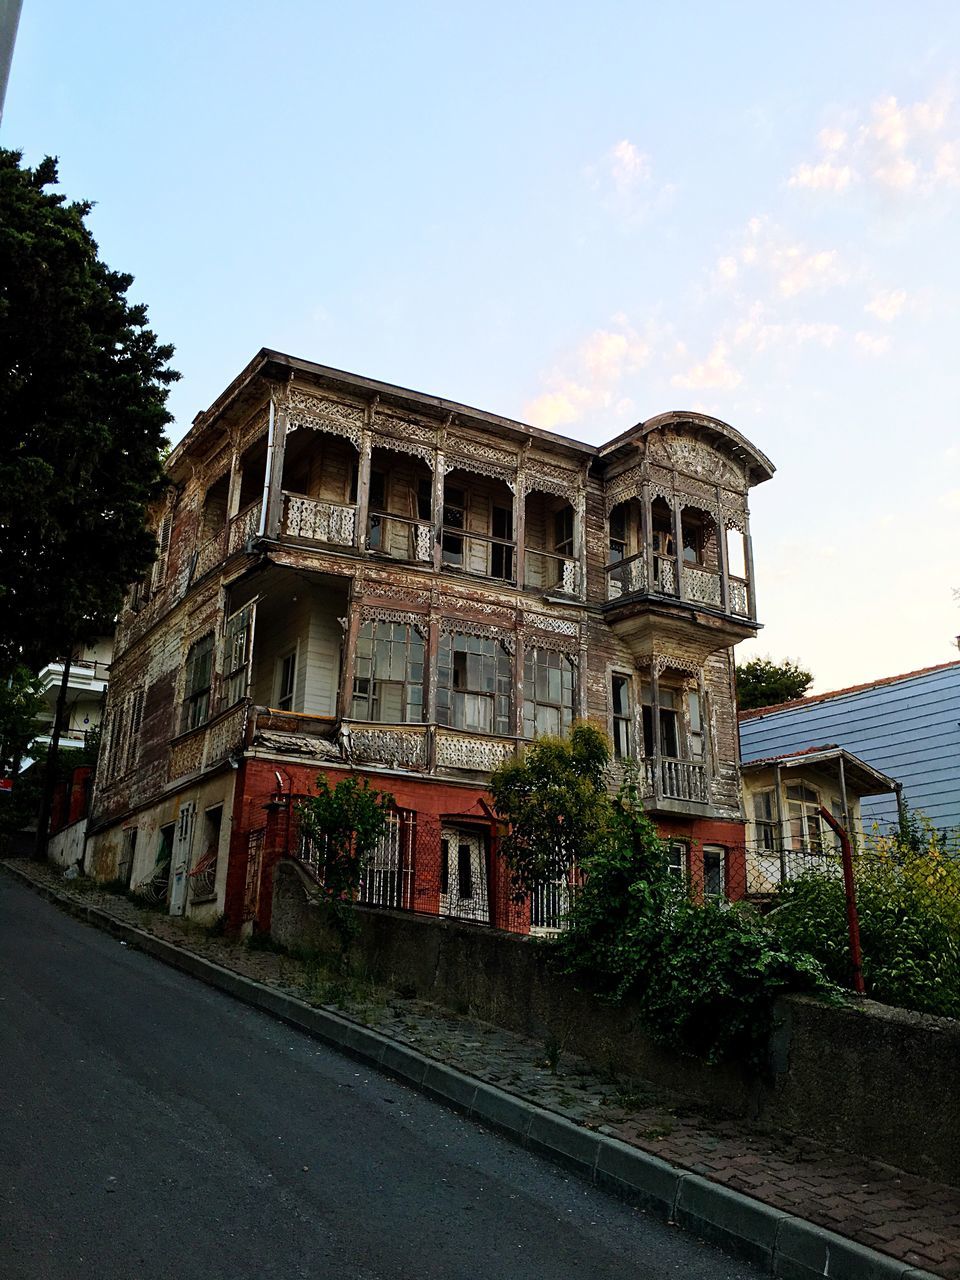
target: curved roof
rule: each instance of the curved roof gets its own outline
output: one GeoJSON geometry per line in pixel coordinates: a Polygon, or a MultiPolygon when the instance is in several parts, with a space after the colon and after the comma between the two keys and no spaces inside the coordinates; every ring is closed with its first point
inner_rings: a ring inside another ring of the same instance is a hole
{"type": "Polygon", "coordinates": [[[774,464],[741,433],[724,421],[706,414],[692,411],[673,410],[657,415],[638,424],[600,448],[599,455],[604,457],[620,448],[629,444],[637,443],[653,431],[675,425],[691,426],[724,442],[732,454],[739,460],[747,462],[756,472],[755,484],[771,478],[775,470],[774,464]]]}

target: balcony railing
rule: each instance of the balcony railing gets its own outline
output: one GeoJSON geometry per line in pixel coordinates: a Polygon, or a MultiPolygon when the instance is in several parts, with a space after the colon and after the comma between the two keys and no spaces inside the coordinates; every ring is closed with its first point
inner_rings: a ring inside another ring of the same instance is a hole
{"type": "Polygon", "coordinates": [[[367,527],[366,542],[367,549],[399,560],[411,562],[433,563],[434,535],[432,525],[426,521],[375,511],[369,515],[367,527]]]}
{"type": "Polygon", "coordinates": [[[705,766],[696,762],[664,757],[646,758],[643,762],[645,790],[656,799],[663,799],[709,803],[710,798],[705,766]]]}
{"type": "Polygon", "coordinates": [[[467,533],[459,529],[445,527],[443,531],[441,564],[446,568],[457,568],[471,574],[500,581],[513,582],[515,577],[515,541],[477,533],[467,533]]]}
{"type": "Polygon", "coordinates": [[[682,572],[683,592],[684,598],[690,601],[706,604],[719,609],[722,604],[722,590],[720,574],[700,567],[684,565],[682,572]]]}
{"type": "Polygon", "coordinates": [[[230,521],[227,547],[229,555],[242,550],[246,545],[255,538],[259,530],[262,505],[262,500],[258,500],[241,511],[230,521]]]}
{"type": "Polygon", "coordinates": [[[290,493],[284,493],[283,523],[282,530],[285,535],[338,546],[352,546],[354,542],[356,522],[356,508],[352,505],[330,502],[290,493]]]}
{"type": "Polygon", "coordinates": [[[172,742],[168,770],[169,781],[213,767],[222,762],[243,743],[249,708],[245,701],[229,708],[204,724],[181,735],[172,742]]]}
{"type": "Polygon", "coordinates": [[[191,580],[196,581],[224,560],[227,540],[227,530],[226,526],[214,536],[200,543],[197,549],[191,580]]]}
{"type": "Polygon", "coordinates": [[[426,770],[429,763],[429,732],[427,726],[422,724],[374,724],[367,722],[350,721],[343,724],[343,734],[346,750],[353,762],[379,765],[395,768],[426,770]]]}
{"type": "Polygon", "coordinates": [[[514,739],[472,732],[439,725],[435,732],[435,761],[438,768],[468,770],[478,772],[491,772],[516,754],[517,744],[514,739]]]}
{"type": "Polygon", "coordinates": [[[535,549],[528,546],[525,550],[524,579],[524,586],[528,588],[537,588],[545,591],[573,595],[579,594],[580,567],[577,561],[567,556],[535,549]]]}

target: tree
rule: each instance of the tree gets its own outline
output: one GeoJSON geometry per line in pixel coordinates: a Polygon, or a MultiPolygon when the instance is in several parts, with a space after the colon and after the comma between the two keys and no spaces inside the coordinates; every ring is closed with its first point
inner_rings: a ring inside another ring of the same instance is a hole
{"type": "Polygon", "coordinates": [[[739,710],[745,710],[777,705],[802,697],[815,679],[812,674],[789,660],[779,664],[766,657],[754,659],[737,668],[736,675],[737,695],[739,710]]]}
{"type": "Polygon", "coordinates": [[[146,505],[162,491],[161,452],[170,415],[165,406],[169,385],[180,376],[167,366],[174,348],[160,344],[148,326],[146,309],[126,299],[133,277],[110,270],[99,258],[97,245],[84,221],[92,206],[46,190],[58,181],[56,161],[48,157],[33,170],[22,165],[20,153],[0,149],[0,478],[0,674],[7,677],[19,663],[36,668],[112,622],[120,607],[124,590],[146,571],[156,551],[145,526],[146,505]]]}
{"type": "Polygon", "coordinates": [[[300,803],[301,832],[316,846],[320,870],[320,902],[327,910],[340,942],[340,961],[345,965],[346,953],[355,925],[349,904],[358,892],[365,863],[383,836],[394,801],[390,794],[370,787],[368,780],[350,776],[331,787],[325,775],[319,774],[316,781],[317,793],[300,803]]]}
{"type": "Polygon", "coordinates": [[[497,814],[510,826],[499,848],[509,867],[516,897],[521,900],[540,883],[561,878],[574,862],[587,858],[606,833],[612,820],[611,803],[603,786],[603,774],[609,760],[609,747],[603,733],[587,723],[575,724],[567,739],[539,738],[518,760],[505,762],[493,774],[490,788],[497,814]]]}

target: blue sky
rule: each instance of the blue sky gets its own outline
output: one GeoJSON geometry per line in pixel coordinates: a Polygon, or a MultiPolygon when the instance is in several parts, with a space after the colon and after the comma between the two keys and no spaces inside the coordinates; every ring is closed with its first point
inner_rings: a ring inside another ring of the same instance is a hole
{"type": "Polygon", "coordinates": [[[802,660],[823,690],[952,659],[960,626],[960,442],[956,345],[960,336],[960,5],[932,3],[759,4],[498,4],[122,3],[25,0],[3,122],[3,145],[59,156],[63,190],[98,202],[90,220],[107,262],[128,272],[184,377],[171,396],[176,439],[262,345],[599,441],[667,408],[699,408],[733,423],[773,459],[779,473],[752,498],[761,637],[738,652],[802,660]]]}

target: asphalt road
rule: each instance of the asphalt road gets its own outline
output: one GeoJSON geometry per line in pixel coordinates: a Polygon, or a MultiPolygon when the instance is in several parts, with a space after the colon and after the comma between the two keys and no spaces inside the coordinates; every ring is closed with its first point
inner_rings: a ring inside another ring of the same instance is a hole
{"type": "Polygon", "coordinates": [[[418,1280],[422,1277],[540,1280],[689,1277],[699,1280],[748,1280],[762,1273],[637,1212],[403,1086],[87,927],[0,875],[0,1277],[4,1280],[251,1280],[341,1277],[351,1280],[418,1280]]]}

